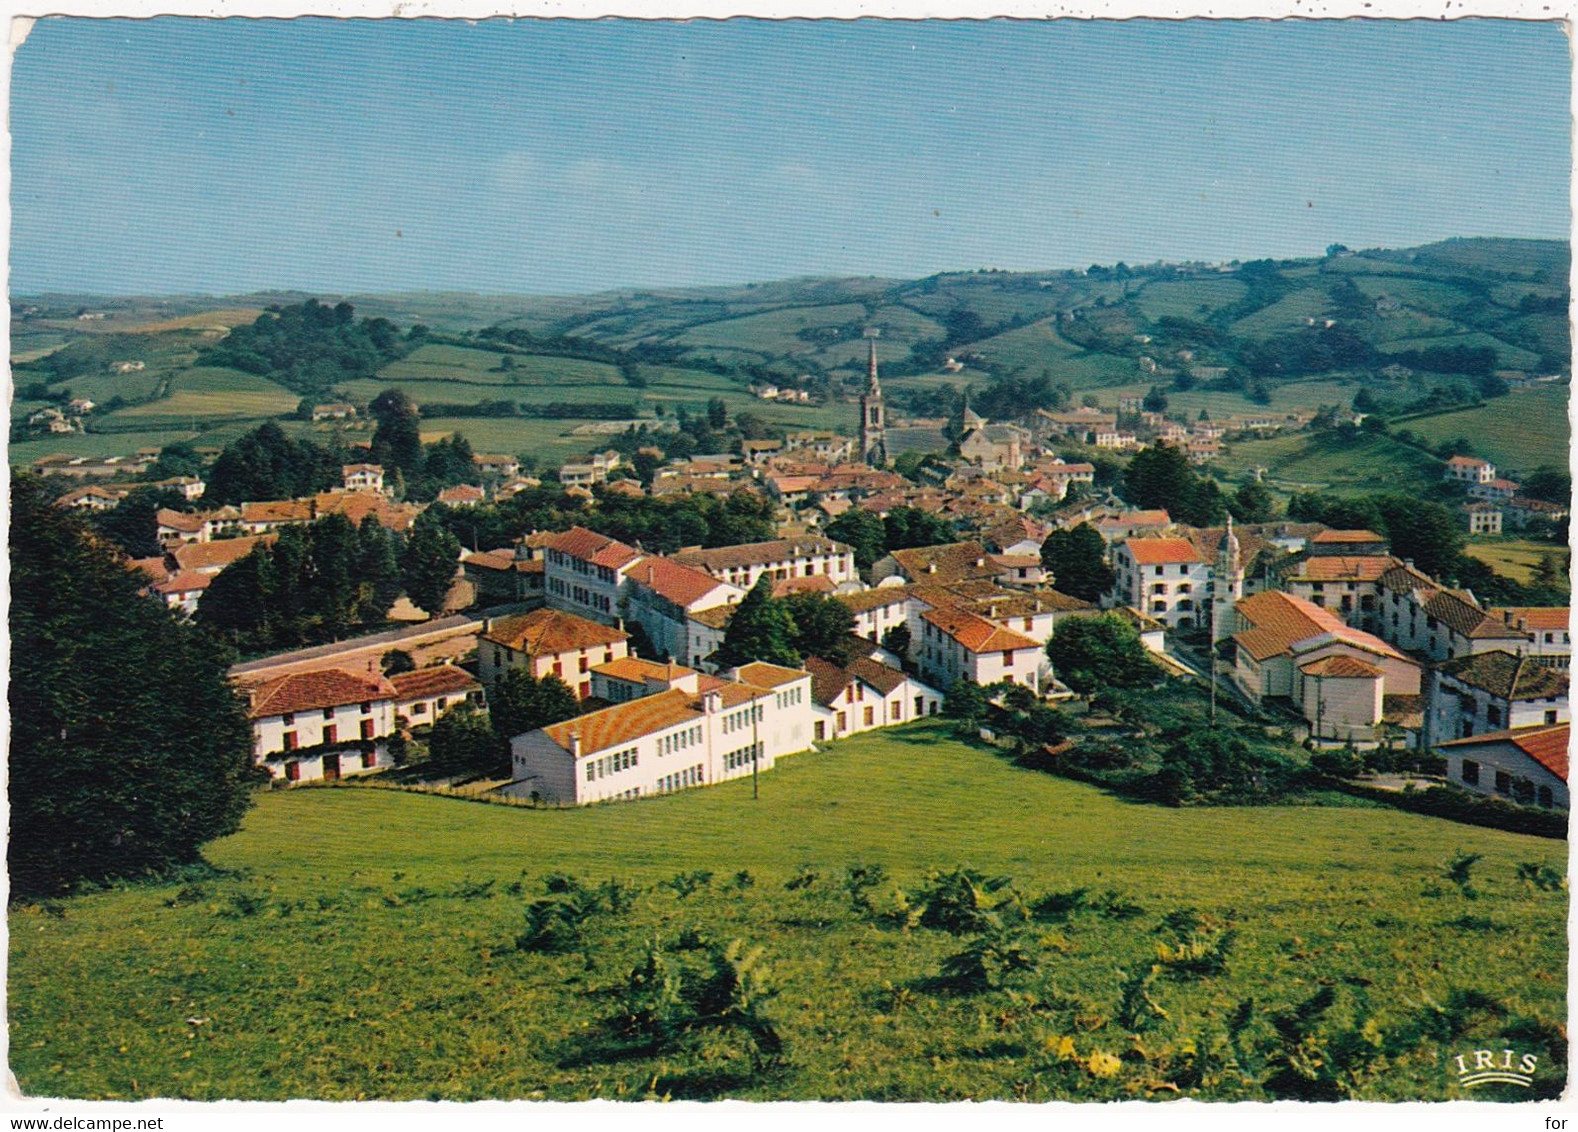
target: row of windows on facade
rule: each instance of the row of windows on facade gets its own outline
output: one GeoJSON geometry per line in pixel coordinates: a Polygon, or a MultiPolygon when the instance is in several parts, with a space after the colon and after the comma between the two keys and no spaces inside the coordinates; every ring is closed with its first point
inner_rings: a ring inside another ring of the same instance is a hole
{"type": "Polygon", "coordinates": [[[587,576],[594,577],[606,583],[612,583],[614,579],[614,571],[610,568],[593,565],[581,559],[570,556],[558,551],[549,551],[549,560],[551,564],[587,576]]]}
{"type": "MultiPolygon", "coordinates": [[[[928,638],[937,639],[947,638],[949,640],[953,640],[929,622],[924,622],[923,635],[928,638]]],[[[1012,666],[1016,650],[1002,650],[1002,663],[1006,666],[1012,666]]],[[[929,657],[933,655],[933,651],[928,649],[924,654],[929,657]]],[[[937,655],[941,655],[943,650],[937,650],[937,655]]],[[[950,665],[954,663],[950,657],[950,665]]]]}
{"type": "Polygon", "coordinates": [[[577,604],[607,613],[612,610],[612,602],[607,596],[595,594],[581,586],[570,586],[559,579],[550,579],[548,588],[550,592],[562,597],[568,597],[577,604]]]}
{"type": "Polygon", "coordinates": [[[677,733],[661,737],[658,746],[658,755],[662,757],[701,743],[703,731],[701,725],[695,725],[677,733]]]}
{"type": "Polygon", "coordinates": [[[756,705],[739,711],[733,712],[725,716],[722,730],[725,735],[752,723],[759,723],[763,718],[763,709],[761,705],[756,705]]]}
{"type": "MultiPolygon", "coordinates": [[[[1495,773],[1495,791],[1524,803],[1535,801],[1542,807],[1551,808],[1555,802],[1550,786],[1542,785],[1536,789],[1531,781],[1525,778],[1514,779],[1509,772],[1498,769],[1495,773]]],[[[1479,785],[1481,776],[1481,766],[1473,760],[1463,759],[1461,769],[1461,779],[1465,784],[1479,785]]]]}
{"type": "Polygon", "coordinates": [[[631,747],[622,751],[588,761],[585,768],[586,781],[590,782],[638,766],[638,751],[636,747],[631,747]]]}
{"type": "Polygon", "coordinates": [[[658,791],[670,791],[698,785],[704,784],[703,767],[699,764],[659,779],[657,786],[658,791]]]}
{"type": "MultiPolygon", "coordinates": [[[[297,713],[287,712],[282,715],[282,723],[287,726],[295,723],[297,713]]],[[[324,707],[322,711],[322,718],[326,720],[333,720],[335,713],[335,707],[324,707]]],[[[372,709],[372,702],[362,702],[359,706],[360,714],[369,715],[372,709]]]]}
{"type": "MultiPolygon", "coordinates": [[[[783,566],[771,566],[763,568],[760,573],[765,574],[772,580],[777,581],[786,580],[795,576],[793,563],[783,566]]],[[[735,569],[725,572],[725,579],[734,585],[745,585],[750,579],[750,569],[735,569]]],[[[818,562],[812,561],[804,564],[804,576],[809,577],[818,575],[818,562]]],[[[821,572],[831,574],[835,568],[832,560],[824,558],[821,563],[821,572]]]]}
{"type": "Polygon", "coordinates": [[[724,757],[724,766],[726,770],[732,771],[748,765],[761,756],[763,749],[763,744],[759,742],[752,745],[726,753],[724,757]]]}
{"type": "MultiPolygon", "coordinates": [[[[288,750],[297,750],[300,746],[299,734],[294,731],[282,732],[283,749],[288,750]]],[[[323,727],[322,731],[324,744],[330,744],[340,741],[337,724],[328,724],[323,727]]],[[[375,739],[375,725],[373,720],[365,719],[360,722],[360,739],[375,739]]]]}
{"type": "MultiPolygon", "coordinates": [[[[300,781],[302,772],[300,760],[291,760],[286,762],[284,768],[286,781],[300,781]]],[[[370,769],[376,766],[376,752],[365,752],[360,755],[360,765],[362,769],[370,769]]],[[[338,756],[329,756],[329,758],[337,760],[338,756]]]]}
{"type": "Polygon", "coordinates": [[[776,699],[778,708],[782,708],[802,704],[804,688],[797,687],[788,691],[777,693],[776,699]]]}

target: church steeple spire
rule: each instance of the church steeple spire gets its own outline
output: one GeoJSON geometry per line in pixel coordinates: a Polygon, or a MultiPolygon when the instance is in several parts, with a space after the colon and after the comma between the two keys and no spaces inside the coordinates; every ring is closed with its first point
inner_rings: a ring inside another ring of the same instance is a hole
{"type": "Polygon", "coordinates": [[[875,342],[877,331],[873,329],[866,332],[868,343],[868,367],[866,387],[860,401],[860,414],[859,438],[861,457],[867,463],[873,465],[885,464],[887,460],[885,441],[885,409],[878,376],[875,342]]]}

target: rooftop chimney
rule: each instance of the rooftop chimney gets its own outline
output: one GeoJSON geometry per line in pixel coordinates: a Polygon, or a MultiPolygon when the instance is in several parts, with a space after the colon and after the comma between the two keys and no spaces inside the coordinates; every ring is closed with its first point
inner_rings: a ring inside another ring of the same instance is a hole
{"type": "Polygon", "coordinates": [[[572,731],[569,736],[571,753],[573,758],[579,758],[582,752],[582,740],[579,731],[572,731]]]}

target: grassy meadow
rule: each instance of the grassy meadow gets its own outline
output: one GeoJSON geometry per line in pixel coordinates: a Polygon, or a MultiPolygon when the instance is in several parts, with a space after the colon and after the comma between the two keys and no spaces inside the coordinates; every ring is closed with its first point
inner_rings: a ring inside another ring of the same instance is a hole
{"type": "Polygon", "coordinates": [[[1496,463],[1501,474],[1530,472],[1540,465],[1567,467],[1571,433],[1568,385],[1555,383],[1515,390],[1478,407],[1397,422],[1397,429],[1408,429],[1433,446],[1461,437],[1469,438],[1477,454],[1496,463]]]}
{"type": "Polygon", "coordinates": [[[1255,466],[1267,467],[1272,487],[1288,491],[1328,490],[1337,494],[1363,494],[1384,490],[1407,490],[1438,481],[1441,475],[1441,462],[1425,452],[1387,436],[1362,433],[1347,440],[1336,434],[1295,433],[1261,440],[1234,441],[1215,464],[1231,475],[1245,476],[1255,466]]]}
{"type": "Polygon", "coordinates": [[[1344,1068],[1326,1086],[1358,1099],[1447,1099],[1458,1094],[1448,1061],[1459,1049],[1512,1034],[1541,1054],[1543,1096],[1558,1087],[1556,1023],[1565,1018],[1567,893],[1519,883],[1514,870],[1528,862],[1564,871],[1566,845],[1368,806],[1168,809],[1121,801],[1097,789],[1027,770],[925,723],[860,736],[785,760],[762,780],[757,803],[747,781],[632,803],[569,811],[503,807],[352,786],[264,793],[240,833],[209,847],[218,873],[11,908],[9,1018],[12,1068],[25,1095],[83,1098],[414,1098],[1081,1099],[1264,1098],[1287,1094],[1288,1065],[1329,1059],[1344,1068]],[[902,911],[927,885],[926,872],[961,865],[1004,877],[1036,909],[998,986],[941,977],[974,942],[902,911]],[[763,1057],[757,1031],[715,1027],[660,1039],[639,1002],[659,984],[629,978],[657,944],[657,971],[687,982],[738,939],[745,945],[736,999],[782,1043],[781,1056],[763,1057]],[[590,906],[558,946],[517,947],[533,901],[590,906]],[[618,884],[593,902],[556,874],[618,884]],[[1447,877],[1446,862],[1473,853],[1467,892],[1447,877]],[[875,864],[886,877],[851,888],[847,869],[875,864]],[[1315,999],[1315,1020],[1294,1024],[1286,1010],[1315,999]]]}
{"type": "Polygon", "coordinates": [[[1498,573],[1524,584],[1532,582],[1534,572],[1544,557],[1552,556],[1556,563],[1558,574],[1565,577],[1561,567],[1565,546],[1513,537],[1478,537],[1469,541],[1464,549],[1466,553],[1488,564],[1498,573]]]}

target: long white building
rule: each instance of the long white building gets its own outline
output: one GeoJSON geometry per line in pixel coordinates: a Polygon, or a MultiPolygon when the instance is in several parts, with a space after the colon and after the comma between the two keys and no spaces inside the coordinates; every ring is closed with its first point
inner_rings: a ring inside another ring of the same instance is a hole
{"type": "Polygon", "coordinates": [[[810,672],[764,664],[748,664],[722,679],[677,666],[627,661],[595,675],[600,687],[636,697],[625,702],[515,737],[511,741],[513,781],[505,793],[563,805],[626,800],[708,785],[772,769],[777,758],[806,749],[811,744],[813,709],[810,672]]]}

